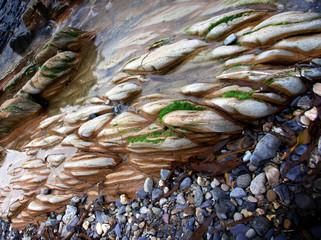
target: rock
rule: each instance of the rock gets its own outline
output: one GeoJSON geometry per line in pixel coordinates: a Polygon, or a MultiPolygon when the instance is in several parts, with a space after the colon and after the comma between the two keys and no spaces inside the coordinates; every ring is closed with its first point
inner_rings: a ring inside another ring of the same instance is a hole
{"type": "Polygon", "coordinates": [[[315,107],[313,107],[313,108],[309,110],[304,113],[304,116],[308,118],[309,120],[314,121],[317,119],[319,113],[318,112],[317,108],[315,107]]]}
{"type": "Polygon", "coordinates": [[[178,204],[185,205],[186,201],[185,202],[184,194],[183,193],[179,193],[176,198],[176,201],[178,204]]]}
{"type": "Polygon", "coordinates": [[[313,92],[318,95],[321,96],[321,83],[315,83],[313,86],[313,92]]]}
{"type": "Polygon", "coordinates": [[[186,95],[198,96],[201,96],[207,93],[214,88],[218,86],[219,86],[219,84],[211,83],[194,83],[183,86],[179,91],[183,94],[186,95]]]}
{"type": "Polygon", "coordinates": [[[260,173],[253,179],[250,185],[250,189],[251,191],[254,195],[258,195],[262,194],[266,192],[265,183],[266,182],[265,173],[260,173]]]}
{"type": "Polygon", "coordinates": [[[319,80],[321,77],[321,68],[315,68],[311,69],[304,69],[302,72],[302,76],[304,76],[306,78],[313,80],[319,80]]]}
{"type": "Polygon", "coordinates": [[[240,234],[244,234],[251,228],[243,224],[239,224],[237,225],[236,225],[232,227],[231,228],[230,230],[231,234],[236,235],[240,234]]]}
{"type": "Polygon", "coordinates": [[[245,188],[249,186],[251,181],[251,176],[248,174],[244,174],[237,177],[237,186],[240,188],[245,188]]]}
{"type": "Polygon", "coordinates": [[[228,36],[224,41],[224,45],[230,45],[235,43],[237,39],[237,36],[234,34],[232,34],[228,36]]]}
{"type": "Polygon", "coordinates": [[[145,192],[144,189],[145,188],[142,188],[136,192],[136,196],[141,199],[145,199],[148,195],[149,194],[145,192]]]}
{"type": "Polygon", "coordinates": [[[212,188],[218,187],[221,183],[220,182],[217,178],[214,178],[210,185],[211,185],[212,188]]]}
{"type": "Polygon", "coordinates": [[[201,205],[204,199],[203,193],[201,187],[199,186],[197,186],[195,191],[194,198],[194,205],[198,207],[199,206],[201,205]]]}
{"type": "Polygon", "coordinates": [[[187,177],[181,182],[180,187],[180,189],[185,190],[189,189],[192,183],[192,180],[188,177],[187,177]]]}
{"type": "Polygon", "coordinates": [[[165,181],[168,177],[171,171],[166,169],[161,169],[160,174],[161,180],[165,181]]]}
{"type": "Polygon", "coordinates": [[[272,187],[278,184],[279,182],[280,173],[279,169],[278,169],[272,165],[270,165],[266,167],[265,166],[264,171],[268,181],[269,185],[272,187]]]}
{"type": "Polygon", "coordinates": [[[301,97],[298,102],[297,105],[299,107],[303,109],[303,110],[307,110],[311,107],[312,103],[312,99],[309,96],[305,95],[306,96],[301,97]]]}
{"type": "Polygon", "coordinates": [[[229,191],[229,186],[227,184],[223,183],[221,186],[221,189],[226,192],[229,191]]]}
{"type": "Polygon", "coordinates": [[[243,46],[233,45],[229,45],[231,46],[220,46],[211,51],[210,54],[211,58],[216,59],[229,57],[235,55],[236,55],[245,51],[249,49],[248,48],[243,46]]]}
{"type": "Polygon", "coordinates": [[[151,193],[153,189],[153,184],[154,186],[153,180],[150,178],[146,178],[145,182],[144,183],[144,191],[148,193],[151,193]]]}
{"type": "Polygon", "coordinates": [[[291,197],[290,192],[286,184],[281,184],[273,188],[273,192],[274,190],[278,195],[281,201],[283,201],[285,205],[289,205],[291,200],[291,197]]]}
{"type": "Polygon", "coordinates": [[[295,202],[298,207],[302,209],[311,210],[315,209],[317,206],[316,202],[309,196],[308,195],[300,194],[296,194],[295,197],[295,202]]]}
{"type": "Polygon", "coordinates": [[[253,223],[252,225],[256,232],[259,236],[264,236],[267,232],[269,230],[270,226],[271,225],[269,221],[266,217],[262,216],[259,216],[254,218],[253,223]]]}
{"type": "Polygon", "coordinates": [[[238,187],[234,189],[230,192],[230,197],[233,198],[241,198],[246,196],[247,195],[245,191],[241,188],[238,187]]]}
{"type": "Polygon", "coordinates": [[[31,31],[37,31],[37,30],[42,28],[46,25],[48,20],[49,20],[49,12],[45,5],[40,1],[37,1],[37,2],[27,9],[23,15],[22,14],[22,19],[27,29],[31,31]]]}
{"type": "Polygon", "coordinates": [[[31,42],[33,38],[33,34],[29,31],[24,31],[26,32],[23,32],[14,37],[10,40],[10,46],[15,53],[21,54],[27,49],[31,42]]]}
{"type": "Polygon", "coordinates": [[[271,189],[270,188],[267,192],[267,199],[271,202],[275,201],[277,197],[277,196],[276,192],[271,189]]]}
{"type": "Polygon", "coordinates": [[[286,174],[285,177],[291,180],[292,181],[298,182],[300,181],[300,177],[302,174],[303,173],[301,169],[301,166],[297,165],[298,166],[295,166],[289,169],[286,174]]]}
{"type": "Polygon", "coordinates": [[[67,205],[66,209],[65,214],[63,217],[63,222],[66,224],[68,224],[70,221],[76,214],[78,210],[77,207],[71,205],[67,205]]]}
{"type": "Polygon", "coordinates": [[[276,151],[279,149],[281,142],[277,137],[271,134],[266,134],[259,142],[256,147],[252,155],[250,160],[253,165],[258,166],[262,165],[265,161],[269,159],[274,157],[276,155],[276,151]]]}
{"type": "Polygon", "coordinates": [[[152,195],[152,199],[153,201],[158,198],[162,196],[163,195],[163,191],[161,189],[157,188],[155,188],[154,190],[153,188],[152,195]]]}
{"type": "Polygon", "coordinates": [[[250,228],[245,234],[246,237],[250,239],[252,239],[256,237],[256,233],[254,229],[252,228],[250,228]]]}
{"type": "Polygon", "coordinates": [[[240,213],[236,212],[233,216],[234,221],[238,221],[242,219],[243,219],[243,215],[240,213]]]}
{"type": "Polygon", "coordinates": [[[127,83],[123,83],[116,86],[107,92],[105,93],[107,94],[103,95],[112,101],[122,101],[122,102],[131,100],[132,98],[140,92],[143,90],[139,84],[131,83],[125,82],[127,83]]]}

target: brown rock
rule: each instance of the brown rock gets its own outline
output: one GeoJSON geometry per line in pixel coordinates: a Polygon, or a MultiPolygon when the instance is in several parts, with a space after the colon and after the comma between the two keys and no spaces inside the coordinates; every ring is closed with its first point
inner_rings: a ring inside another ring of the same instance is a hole
{"type": "Polygon", "coordinates": [[[183,211],[186,215],[190,216],[194,214],[195,210],[193,207],[185,207],[183,210],[183,211]]]}
{"type": "Polygon", "coordinates": [[[37,31],[37,30],[42,28],[46,25],[49,18],[48,14],[48,10],[44,4],[40,1],[38,0],[33,6],[29,7],[26,11],[22,16],[22,21],[23,19],[24,24],[29,31],[37,31]]]}
{"type": "Polygon", "coordinates": [[[277,197],[277,196],[276,192],[271,189],[270,188],[267,192],[267,199],[271,202],[275,201],[277,197]]]}

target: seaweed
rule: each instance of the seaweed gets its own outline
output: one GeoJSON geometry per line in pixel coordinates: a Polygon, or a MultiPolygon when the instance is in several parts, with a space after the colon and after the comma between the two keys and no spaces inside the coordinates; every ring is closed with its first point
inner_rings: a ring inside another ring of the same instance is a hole
{"type": "Polygon", "coordinates": [[[65,65],[63,66],[55,67],[51,68],[45,67],[47,66],[43,66],[39,69],[42,71],[48,71],[54,74],[57,74],[61,72],[66,70],[68,67],[69,66],[65,65]]]}
{"type": "Polygon", "coordinates": [[[136,137],[128,137],[128,141],[131,143],[140,142],[145,142],[150,143],[157,144],[166,140],[166,138],[174,135],[174,132],[169,129],[167,130],[165,130],[148,134],[149,135],[144,135],[136,137]],[[149,138],[157,138],[159,139],[153,139],[151,140],[147,138],[149,138]],[[163,136],[163,138],[158,138],[158,137],[163,136]]]}
{"type": "Polygon", "coordinates": [[[174,111],[179,110],[192,110],[201,111],[205,110],[205,109],[201,107],[197,107],[196,105],[192,104],[189,102],[185,100],[175,100],[174,102],[160,111],[159,116],[159,121],[162,125],[162,118],[167,114],[174,111]]]}

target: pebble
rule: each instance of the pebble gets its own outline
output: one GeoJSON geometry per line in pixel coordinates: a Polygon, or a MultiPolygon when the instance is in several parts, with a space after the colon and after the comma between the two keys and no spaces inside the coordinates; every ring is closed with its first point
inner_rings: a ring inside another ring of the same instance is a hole
{"type": "Polygon", "coordinates": [[[63,217],[63,222],[67,224],[69,223],[71,219],[75,216],[78,210],[77,207],[71,205],[67,205],[66,208],[65,215],[63,217]]]}
{"type": "Polygon", "coordinates": [[[280,173],[279,169],[272,165],[268,165],[268,166],[264,168],[264,171],[267,179],[270,186],[272,187],[278,184],[279,183],[280,173]]]}
{"type": "Polygon", "coordinates": [[[257,235],[254,229],[252,228],[250,228],[245,234],[246,237],[250,239],[252,239],[256,237],[257,235]]]}
{"type": "Polygon", "coordinates": [[[289,229],[290,229],[292,224],[291,221],[292,220],[286,219],[285,218],[283,225],[284,228],[288,230],[289,229]]]}
{"type": "Polygon", "coordinates": [[[149,177],[147,178],[146,179],[144,183],[144,191],[148,193],[151,193],[153,189],[153,184],[154,186],[153,180],[149,177]]]}
{"type": "Polygon", "coordinates": [[[205,187],[203,186],[208,186],[209,185],[209,181],[205,178],[199,176],[197,179],[197,184],[200,186],[205,187]]]}
{"type": "Polygon", "coordinates": [[[145,199],[148,195],[149,194],[145,192],[144,189],[145,188],[142,188],[136,192],[136,196],[141,199],[145,199]]]}
{"type": "Polygon", "coordinates": [[[154,190],[153,188],[152,195],[152,199],[153,201],[158,198],[162,196],[163,195],[163,191],[161,189],[157,188],[155,188],[154,190]]]}
{"type": "Polygon", "coordinates": [[[299,165],[297,165],[289,169],[285,176],[287,178],[291,180],[292,181],[298,182],[301,179],[299,178],[303,172],[301,170],[301,166],[299,165]]]}
{"type": "Polygon", "coordinates": [[[185,205],[186,201],[185,202],[184,194],[183,193],[179,193],[176,198],[176,202],[179,204],[185,205]]]}
{"type": "Polygon", "coordinates": [[[160,176],[161,180],[165,181],[168,177],[170,173],[170,170],[165,169],[161,169],[160,174],[160,176]]]}
{"type": "Polygon", "coordinates": [[[161,209],[156,207],[153,207],[152,210],[155,215],[158,216],[161,214],[161,209]]]}
{"type": "Polygon", "coordinates": [[[231,34],[225,39],[224,44],[225,45],[231,45],[235,43],[237,39],[237,36],[235,34],[231,34]]]}
{"type": "Polygon", "coordinates": [[[196,206],[200,206],[202,203],[204,199],[204,198],[202,190],[200,186],[197,186],[195,191],[194,198],[194,205],[196,206]]]}
{"type": "Polygon", "coordinates": [[[311,105],[312,105],[312,101],[309,96],[305,95],[306,96],[301,97],[297,104],[298,107],[304,110],[306,110],[310,109],[311,105]]]}
{"type": "Polygon", "coordinates": [[[102,225],[99,221],[96,225],[96,230],[99,236],[100,235],[101,235],[103,231],[102,230],[102,225]]]}
{"type": "Polygon", "coordinates": [[[120,200],[121,204],[125,205],[129,204],[129,200],[125,194],[121,194],[123,195],[120,195],[120,200]]]}
{"type": "Polygon", "coordinates": [[[248,196],[247,201],[253,203],[257,203],[258,201],[258,199],[252,196],[248,196]]]}
{"type": "Polygon", "coordinates": [[[246,151],[245,154],[242,159],[244,162],[250,161],[250,159],[252,155],[253,154],[249,151],[246,151]]]}
{"type": "Polygon", "coordinates": [[[220,182],[217,178],[214,178],[210,185],[211,185],[212,188],[218,187],[221,183],[220,182]]]}
{"type": "Polygon", "coordinates": [[[192,183],[192,180],[188,177],[184,178],[185,179],[181,182],[180,186],[180,189],[185,190],[189,189],[192,183]]]}
{"type": "Polygon", "coordinates": [[[277,196],[276,192],[271,189],[270,188],[267,192],[267,199],[271,202],[275,201],[277,197],[277,196]]]}
{"type": "Polygon", "coordinates": [[[237,221],[243,219],[243,215],[241,213],[237,212],[236,212],[233,216],[234,221],[237,221]]]}
{"type": "Polygon", "coordinates": [[[245,174],[241,175],[237,177],[237,181],[236,182],[238,187],[243,188],[245,188],[249,186],[251,181],[251,176],[248,174],[245,174]]]}
{"type": "Polygon", "coordinates": [[[310,69],[304,69],[302,72],[302,76],[304,76],[306,78],[313,80],[317,80],[321,78],[321,68],[314,68],[310,69]]]}
{"type": "Polygon", "coordinates": [[[285,205],[289,205],[291,200],[290,192],[286,184],[281,184],[272,189],[276,192],[280,199],[285,205]]]}
{"type": "Polygon", "coordinates": [[[265,173],[260,173],[253,179],[250,185],[250,189],[253,194],[255,195],[264,194],[266,191],[265,184],[266,182],[265,173]]]}
{"type": "Polygon", "coordinates": [[[241,198],[246,196],[248,194],[241,188],[238,187],[234,189],[230,192],[230,197],[233,198],[241,198]]]}
{"type": "Polygon", "coordinates": [[[244,234],[251,228],[243,224],[238,224],[238,225],[231,227],[230,231],[232,235],[244,234]]]}
{"type": "Polygon", "coordinates": [[[309,120],[314,121],[317,119],[318,115],[318,111],[316,107],[313,107],[313,108],[309,110],[304,113],[304,116],[308,118],[309,120]]]}
{"type": "Polygon", "coordinates": [[[259,216],[254,218],[252,226],[255,230],[256,232],[259,236],[263,236],[267,233],[269,229],[271,224],[267,218],[263,216],[259,216]]]}
{"type": "Polygon", "coordinates": [[[271,134],[266,134],[258,143],[250,159],[251,164],[252,164],[257,167],[261,165],[267,160],[273,158],[276,154],[276,152],[279,148],[281,144],[281,141],[275,136],[271,134]]]}
{"type": "Polygon", "coordinates": [[[169,215],[168,214],[164,214],[162,217],[165,223],[168,224],[169,222],[169,215]]]}
{"type": "Polygon", "coordinates": [[[227,184],[223,183],[221,186],[221,189],[226,192],[229,191],[229,186],[227,184]]]}

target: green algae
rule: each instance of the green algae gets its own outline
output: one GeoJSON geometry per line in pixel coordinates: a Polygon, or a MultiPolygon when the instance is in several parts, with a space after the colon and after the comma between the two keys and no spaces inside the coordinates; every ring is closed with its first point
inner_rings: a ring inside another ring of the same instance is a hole
{"type": "Polygon", "coordinates": [[[220,97],[229,98],[235,97],[239,99],[239,100],[243,100],[252,98],[252,94],[256,91],[254,89],[253,91],[246,93],[247,92],[233,91],[229,91],[221,95],[220,96],[220,97]]]}
{"type": "Polygon", "coordinates": [[[173,136],[174,134],[174,132],[170,129],[166,129],[168,130],[165,130],[148,134],[149,135],[144,135],[136,137],[129,137],[127,138],[130,143],[141,142],[143,142],[157,144],[165,141],[167,137],[173,136]],[[156,138],[158,139],[147,139],[149,138],[156,138]],[[161,138],[157,138],[159,137],[163,137],[161,138]]]}
{"type": "Polygon", "coordinates": [[[192,104],[189,102],[185,100],[175,100],[174,102],[160,111],[159,116],[159,121],[162,125],[162,118],[167,114],[174,111],[181,110],[194,110],[201,111],[205,110],[205,109],[201,107],[197,107],[196,105],[192,104]]]}
{"type": "Polygon", "coordinates": [[[45,71],[50,72],[54,74],[57,74],[68,69],[68,66],[64,65],[64,66],[55,67],[51,68],[45,67],[47,66],[43,66],[39,69],[42,71],[45,71]]]}

